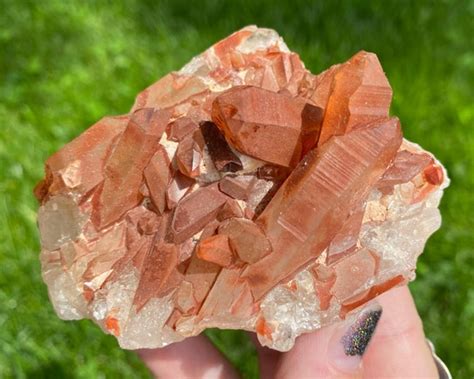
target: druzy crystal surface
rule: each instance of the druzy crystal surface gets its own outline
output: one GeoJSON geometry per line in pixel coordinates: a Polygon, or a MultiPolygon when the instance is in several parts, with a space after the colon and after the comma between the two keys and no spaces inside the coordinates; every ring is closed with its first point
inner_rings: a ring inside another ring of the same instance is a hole
{"type": "Polygon", "coordinates": [[[365,303],[384,291],[413,279],[416,262],[428,237],[440,226],[439,201],[448,181],[445,170],[433,156],[402,137],[399,119],[389,116],[392,91],[376,54],[361,51],[344,63],[336,65],[316,76],[307,70],[297,54],[290,51],[275,31],[248,26],[212,46],[177,72],[170,73],[140,93],[128,115],[103,118],[47,160],[45,178],[34,191],[41,204],[38,215],[42,249],[41,256],[43,277],[56,312],[63,319],[91,318],[105,331],[116,336],[121,346],[128,349],[161,347],[212,327],[253,330],[263,344],[284,352],[292,347],[296,337],[357,313],[365,303]]]}

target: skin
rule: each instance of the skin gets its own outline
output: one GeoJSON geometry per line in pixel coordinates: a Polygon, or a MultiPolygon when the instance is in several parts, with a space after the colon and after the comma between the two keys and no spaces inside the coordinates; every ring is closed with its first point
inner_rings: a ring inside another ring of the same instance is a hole
{"type": "MultiPolygon", "coordinates": [[[[378,298],[378,302],[382,308],[383,312],[374,334],[363,356],[346,357],[339,337],[347,330],[349,325],[341,323],[299,337],[293,349],[284,354],[261,346],[254,335],[250,335],[256,346],[259,358],[260,374],[261,379],[315,378],[437,378],[438,374],[429,348],[425,341],[422,323],[410,293],[407,287],[400,287],[389,291],[378,298]]],[[[161,349],[138,350],[138,353],[155,376],[161,379],[174,378],[183,378],[230,379],[239,377],[236,370],[204,336],[197,336],[161,349]]]]}

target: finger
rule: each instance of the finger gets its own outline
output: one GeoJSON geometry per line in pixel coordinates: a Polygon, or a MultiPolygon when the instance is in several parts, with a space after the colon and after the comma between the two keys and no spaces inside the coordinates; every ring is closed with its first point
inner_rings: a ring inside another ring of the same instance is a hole
{"type": "Polygon", "coordinates": [[[431,377],[436,374],[431,355],[427,349],[421,324],[412,300],[411,296],[406,288],[392,290],[381,298],[382,307],[374,303],[361,313],[357,319],[336,324],[313,333],[299,337],[293,349],[282,356],[277,374],[278,378],[289,378],[293,377],[308,378],[344,377],[348,378],[371,377],[431,377]],[[378,323],[384,326],[381,336],[377,337],[379,333],[378,323]],[[419,361],[416,363],[406,364],[406,361],[419,361]],[[376,330],[375,337],[371,338],[376,330]]]}
{"type": "Polygon", "coordinates": [[[336,324],[311,333],[302,335],[298,337],[295,344],[291,350],[282,354],[277,367],[275,378],[283,379],[292,378],[327,378],[332,376],[332,372],[329,370],[327,362],[328,344],[336,329],[336,324]]]}
{"type": "Polygon", "coordinates": [[[277,367],[275,378],[279,379],[300,378],[328,378],[334,376],[329,369],[327,360],[328,344],[335,330],[335,326],[330,326],[309,334],[300,335],[297,340],[293,348],[288,352],[282,354],[277,367]]]}
{"type": "Polygon", "coordinates": [[[202,336],[188,338],[181,342],[175,343],[163,348],[157,349],[145,349],[137,350],[138,354],[143,360],[155,377],[162,379],[200,378],[211,379],[238,378],[238,374],[232,366],[212,344],[206,337],[202,336]]]}
{"type": "Polygon", "coordinates": [[[275,350],[262,346],[259,341],[255,333],[248,333],[256,348],[258,354],[259,366],[259,379],[271,379],[275,378],[277,366],[281,353],[275,350]]]}
{"type": "Polygon", "coordinates": [[[332,334],[328,342],[327,353],[327,366],[329,372],[336,373],[349,378],[357,377],[362,377],[363,372],[362,359],[369,344],[372,344],[372,338],[378,326],[379,320],[383,317],[385,313],[378,302],[373,302],[362,311],[354,321],[350,319],[333,327],[332,334]]]}
{"type": "Polygon", "coordinates": [[[438,378],[438,373],[430,349],[426,342],[422,323],[408,288],[407,286],[394,289],[380,296],[378,300],[383,308],[383,315],[372,340],[363,358],[364,377],[405,377],[428,378],[438,378]]]}

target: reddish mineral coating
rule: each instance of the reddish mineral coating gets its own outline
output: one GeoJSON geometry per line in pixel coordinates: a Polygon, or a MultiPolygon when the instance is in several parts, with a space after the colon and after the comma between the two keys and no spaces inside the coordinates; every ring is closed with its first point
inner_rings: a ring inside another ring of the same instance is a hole
{"type": "Polygon", "coordinates": [[[180,286],[176,293],[176,305],[178,310],[183,313],[191,312],[196,305],[196,301],[194,297],[194,290],[193,285],[189,282],[183,281],[180,286]]]}
{"type": "Polygon", "coordinates": [[[220,266],[225,267],[229,266],[232,262],[233,256],[232,251],[229,244],[229,236],[220,234],[218,235],[210,236],[199,243],[197,248],[196,253],[199,258],[203,260],[214,263],[220,266]]]}
{"type": "Polygon", "coordinates": [[[157,148],[159,140],[164,131],[169,115],[167,111],[148,109],[143,109],[134,113],[110,157],[104,169],[104,182],[101,190],[97,195],[98,206],[95,210],[96,225],[100,228],[106,226],[120,218],[125,212],[138,204],[140,200],[139,191],[143,176],[143,171],[147,165],[157,148]]]}
{"type": "Polygon", "coordinates": [[[270,326],[266,323],[264,318],[259,318],[256,323],[256,332],[258,335],[262,335],[270,339],[272,338],[272,330],[270,326]]]}
{"type": "Polygon", "coordinates": [[[322,109],[326,110],[328,101],[332,90],[332,86],[334,79],[335,74],[337,73],[342,65],[338,64],[333,66],[316,76],[314,79],[315,82],[313,92],[309,97],[314,104],[322,109]]]}
{"type": "Polygon", "coordinates": [[[117,319],[111,316],[108,316],[105,321],[106,327],[110,332],[116,336],[120,335],[120,327],[119,323],[117,319]]]}
{"type": "Polygon", "coordinates": [[[39,199],[42,200],[46,194],[53,195],[65,191],[67,186],[72,188],[80,194],[85,194],[103,181],[104,175],[104,163],[111,151],[114,143],[118,137],[122,134],[129,120],[128,116],[122,116],[118,117],[105,117],[95,124],[82,134],[48,159],[45,164],[47,176],[45,181],[42,181],[35,191],[39,199]]]}
{"type": "Polygon", "coordinates": [[[183,138],[189,135],[193,132],[199,128],[199,125],[192,119],[188,117],[182,117],[168,124],[166,131],[169,140],[176,142],[179,142],[183,140],[183,138]]]}
{"type": "Polygon", "coordinates": [[[168,208],[173,209],[178,203],[186,194],[190,193],[195,182],[194,180],[184,175],[179,172],[176,172],[167,190],[166,196],[168,208]]]}
{"type": "Polygon", "coordinates": [[[360,231],[365,210],[365,207],[361,206],[359,208],[355,207],[352,214],[347,218],[343,226],[335,236],[328,247],[326,263],[331,264],[355,249],[360,231]]]}
{"type": "Polygon", "coordinates": [[[176,159],[177,165],[181,173],[191,178],[194,178],[200,175],[200,163],[202,159],[204,145],[203,147],[196,138],[192,135],[188,135],[180,143],[176,152],[176,159]]]}
{"type": "Polygon", "coordinates": [[[397,154],[393,162],[389,168],[384,174],[376,186],[381,187],[392,186],[399,183],[406,183],[417,175],[426,167],[434,161],[428,154],[416,154],[412,153],[407,150],[400,150],[397,154]]]}
{"type": "Polygon", "coordinates": [[[173,235],[173,240],[176,244],[182,242],[201,230],[211,221],[215,219],[220,208],[225,204],[227,197],[219,191],[215,185],[200,188],[188,196],[178,203],[170,228],[173,235]]]}
{"type": "Polygon", "coordinates": [[[217,276],[217,275],[222,268],[217,264],[200,259],[196,254],[191,257],[190,263],[187,270],[185,274],[185,280],[189,282],[193,285],[194,289],[194,297],[199,305],[206,297],[209,291],[212,287],[217,276]]]}
{"type": "Polygon", "coordinates": [[[244,213],[238,202],[232,199],[228,199],[226,202],[219,211],[216,218],[219,222],[232,218],[236,217],[239,218],[244,217],[244,213]]]}
{"type": "Polygon", "coordinates": [[[256,262],[271,252],[271,245],[260,228],[251,221],[243,218],[232,218],[222,223],[218,230],[219,234],[223,234],[228,236],[229,242],[232,249],[239,258],[244,262],[251,264],[256,262]]]}
{"type": "Polygon", "coordinates": [[[218,318],[227,315],[230,309],[234,308],[241,316],[249,317],[252,311],[253,299],[250,291],[246,289],[247,285],[241,278],[242,268],[224,268],[219,274],[214,285],[210,291],[198,314],[199,317],[203,318],[216,317],[218,318]],[[240,304],[245,304],[248,306],[238,308],[232,306],[237,302],[240,304]],[[222,296],[222,294],[227,294],[227,296],[222,296]]]}
{"type": "Polygon", "coordinates": [[[336,281],[337,278],[333,268],[323,265],[317,265],[312,268],[313,272],[315,291],[320,303],[321,310],[328,310],[332,296],[331,289],[336,281]]]}
{"type": "Polygon", "coordinates": [[[139,94],[133,107],[132,106],[132,111],[138,110],[138,109],[150,107],[164,109],[183,101],[194,95],[202,94],[204,92],[208,90],[206,85],[198,77],[183,77],[175,73],[170,73],[154,84],[149,87],[139,94]]]}
{"type": "Polygon", "coordinates": [[[254,298],[259,299],[277,283],[289,278],[296,271],[313,259],[317,258],[328,245],[342,226],[348,212],[347,205],[363,200],[372,186],[379,179],[394,157],[402,141],[399,119],[393,118],[388,120],[378,121],[355,130],[343,136],[334,137],[322,149],[311,151],[293,172],[271,201],[257,221],[263,228],[273,247],[273,253],[251,266],[243,274],[249,280],[254,298]],[[267,267],[273,267],[270,272],[267,267]],[[333,206],[337,201],[338,207],[333,206]],[[308,214],[307,209],[313,210],[308,214]]]}
{"type": "Polygon", "coordinates": [[[306,132],[314,140],[313,131],[318,130],[321,118],[317,108],[301,99],[295,98],[248,86],[249,87],[235,87],[226,91],[214,100],[212,114],[213,120],[225,134],[228,141],[243,153],[267,162],[289,167],[294,165],[300,160],[302,152],[302,125],[305,125],[306,132]],[[280,139],[273,138],[277,134],[280,139]]]}
{"type": "Polygon", "coordinates": [[[398,285],[405,283],[406,281],[402,275],[397,275],[391,279],[381,284],[375,285],[371,287],[368,291],[361,296],[358,294],[354,296],[354,298],[347,300],[343,305],[341,309],[341,317],[345,317],[348,312],[356,308],[374,298],[380,294],[387,291],[392,288],[398,285]]]}
{"type": "Polygon", "coordinates": [[[334,284],[331,289],[331,293],[340,300],[343,301],[352,296],[354,292],[354,288],[361,288],[368,280],[374,276],[376,269],[376,262],[373,255],[366,249],[362,249],[340,261],[334,265],[336,279],[334,284]],[[347,281],[345,278],[350,276],[352,281],[347,281]]]}
{"type": "Polygon", "coordinates": [[[166,205],[166,194],[171,178],[170,167],[169,169],[170,164],[168,156],[165,150],[162,146],[159,146],[157,151],[148,164],[144,171],[145,180],[150,193],[151,198],[159,214],[164,212],[166,205]]]}
{"type": "Polygon", "coordinates": [[[156,296],[160,297],[169,292],[177,286],[181,280],[180,275],[176,269],[178,262],[177,250],[176,246],[172,244],[158,243],[151,248],[144,260],[142,270],[142,274],[138,288],[135,296],[134,303],[139,309],[145,305],[149,299],[156,296]]]}
{"type": "Polygon", "coordinates": [[[433,164],[429,166],[423,171],[423,175],[426,181],[430,184],[435,186],[441,184],[443,180],[443,175],[442,168],[437,165],[433,164]]]}
{"type": "Polygon", "coordinates": [[[387,117],[392,97],[392,90],[376,55],[362,51],[354,56],[346,63],[334,69],[334,76],[324,118],[320,139],[320,144],[324,143],[333,135],[341,135],[349,131],[357,125],[364,124],[380,118],[387,117]]]}
{"type": "Polygon", "coordinates": [[[316,76],[307,71],[297,54],[288,51],[282,40],[269,30],[247,27],[220,41],[178,72],[170,73],[138,95],[130,114],[102,119],[46,161],[46,177],[34,190],[42,205],[39,214],[42,248],[43,274],[56,310],[64,318],[92,317],[126,348],[157,347],[198,333],[206,327],[239,328],[256,331],[261,342],[284,351],[290,348],[294,334],[301,334],[300,319],[288,324],[297,313],[306,318],[301,324],[317,325],[341,318],[379,294],[410,279],[418,251],[398,251],[390,238],[397,233],[421,245],[436,227],[436,197],[429,196],[447,184],[442,166],[429,154],[402,138],[398,119],[388,117],[392,91],[375,54],[362,52],[316,76]],[[391,246],[385,251],[372,241],[374,234],[391,246]],[[413,219],[419,217],[422,238],[413,219]],[[403,260],[403,269],[393,264],[396,259],[403,260]]]}
{"type": "Polygon", "coordinates": [[[249,175],[244,176],[238,176],[234,177],[230,176],[225,176],[219,183],[219,188],[221,191],[235,199],[247,200],[253,185],[255,182],[255,176],[249,175]]]}

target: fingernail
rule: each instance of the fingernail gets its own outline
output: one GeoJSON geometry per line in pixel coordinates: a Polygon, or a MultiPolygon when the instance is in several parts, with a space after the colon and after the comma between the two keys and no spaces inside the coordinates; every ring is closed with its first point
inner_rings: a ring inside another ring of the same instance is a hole
{"type": "Polygon", "coordinates": [[[362,361],[362,357],[374,333],[379,320],[382,314],[382,309],[379,304],[375,304],[365,310],[354,320],[348,325],[346,323],[335,331],[334,335],[331,338],[328,347],[328,359],[330,364],[337,370],[346,373],[352,373],[360,369],[362,361]]]}

